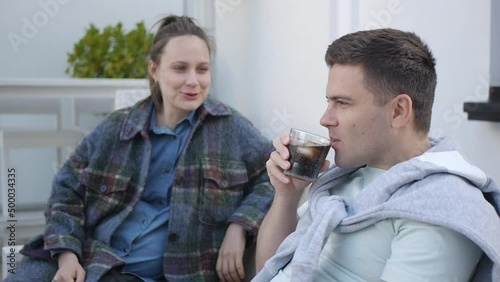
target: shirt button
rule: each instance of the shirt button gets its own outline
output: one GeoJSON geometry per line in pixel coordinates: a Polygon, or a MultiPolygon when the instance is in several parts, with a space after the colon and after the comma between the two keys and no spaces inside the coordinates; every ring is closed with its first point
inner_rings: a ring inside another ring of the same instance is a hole
{"type": "Polygon", "coordinates": [[[106,185],[102,185],[100,188],[100,191],[104,193],[105,192],[107,191],[107,186],[106,185]]]}
{"type": "Polygon", "coordinates": [[[170,172],[171,171],[167,168],[166,170],[165,168],[165,173],[169,174],[170,172]]]}
{"type": "Polygon", "coordinates": [[[174,233],[173,233],[168,236],[168,240],[171,242],[174,242],[178,240],[178,235],[174,233]]]}
{"type": "Polygon", "coordinates": [[[173,140],[176,140],[177,138],[178,137],[174,135],[173,138],[173,140]]]}
{"type": "Polygon", "coordinates": [[[148,220],[143,219],[142,222],[143,225],[146,225],[147,221],[148,220]]]}
{"type": "Polygon", "coordinates": [[[123,250],[124,252],[128,253],[129,249],[125,247],[123,250]]]}

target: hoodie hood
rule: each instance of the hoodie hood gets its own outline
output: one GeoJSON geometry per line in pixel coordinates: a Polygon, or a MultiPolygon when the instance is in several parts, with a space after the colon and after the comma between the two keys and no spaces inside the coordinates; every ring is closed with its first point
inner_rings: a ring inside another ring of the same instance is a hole
{"type": "Polygon", "coordinates": [[[463,157],[458,151],[449,151],[445,152],[428,152],[414,159],[421,161],[427,165],[431,164],[442,169],[447,171],[448,173],[456,175],[464,178],[468,180],[477,187],[481,187],[487,184],[488,180],[488,177],[483,171],[467,162],[463,157]]]}

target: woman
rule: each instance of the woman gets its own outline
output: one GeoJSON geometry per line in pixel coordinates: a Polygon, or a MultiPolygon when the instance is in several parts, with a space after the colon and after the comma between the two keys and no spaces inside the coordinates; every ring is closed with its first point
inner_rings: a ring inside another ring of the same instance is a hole
{"type": "Polygon", "coordinates": [[[169,16],[162,19],[150,52],[149,73],[151,96],[130,108],[112,113],[85,138],[55,177],[46,215],[47,223],[45,234],[34,238],[21,252],[28,257],[21,263],[16,274],[9,277],[6,281],[186,281],[238,281],[244,277],[242,258],[245,245],[252,242],[261,221],[268,209],[274,193],[265,170],[265,163],[272,148],[270,143],[239,113],[208,96],[211,79],[210,65],[211,45],[206,33],[188,17],[169,16]]]}

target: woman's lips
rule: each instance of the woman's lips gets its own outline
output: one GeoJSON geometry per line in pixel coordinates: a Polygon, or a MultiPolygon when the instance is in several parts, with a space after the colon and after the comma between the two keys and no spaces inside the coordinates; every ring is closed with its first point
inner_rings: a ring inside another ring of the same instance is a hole
{"type": "Polygon", "coordinates": [[[182,95],[188,99],[196,99],[198,97],[198,93],[197,93],[181,92],[182,95]]]}

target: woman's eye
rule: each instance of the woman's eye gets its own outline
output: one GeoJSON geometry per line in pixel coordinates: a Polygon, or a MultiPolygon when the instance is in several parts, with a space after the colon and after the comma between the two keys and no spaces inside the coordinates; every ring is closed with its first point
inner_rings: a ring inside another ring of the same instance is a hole
{"type": "Polygon", "coordinates": [[[175,66],[174,69],[176,71],[184,71],[185,69],[185,67],[183,66],[175,66]]]}

